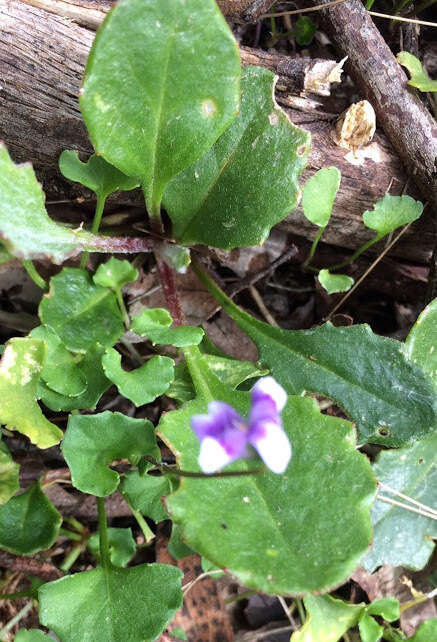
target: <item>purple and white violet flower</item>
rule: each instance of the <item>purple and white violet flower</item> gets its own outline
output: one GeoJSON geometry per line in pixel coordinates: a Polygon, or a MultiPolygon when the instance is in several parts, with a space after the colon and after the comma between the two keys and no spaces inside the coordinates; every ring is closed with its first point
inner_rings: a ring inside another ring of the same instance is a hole
{"type": "Polygon", "coordinates": [[[291,445],[283,428],[280,414],[286,403],[287,395],[284,389],[271,377],[264,377],[254,385],[251,395],[251,407],[248,421],[245,421],[233,407],[224,402],[214,401],[208,404],[208,414],[194,415],[191,419],[191,425],[201,444],[198,463],[204,473],[213,473],[239,458],[250,456],[249,445],[254,448],[269,469],[275,473],[283,473],[287,467],[292,453],[291,445]]]}

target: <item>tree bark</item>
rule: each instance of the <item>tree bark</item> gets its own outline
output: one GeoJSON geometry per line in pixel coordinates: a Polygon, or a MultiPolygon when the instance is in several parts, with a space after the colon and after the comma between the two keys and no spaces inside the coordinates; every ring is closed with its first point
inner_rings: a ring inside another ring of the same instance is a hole
{"type": "MultiPolygon", "coordinates": [[[[86,24],[87,7],[103,16],[110,3],[105,0],[77,0],[73,3],[48,0],[0,0],[0,139],[4,140],[16,162],[31,161],[47,193],[48,200],[74,199],[79,196],[92,198],[89,192],[62,179],[57,168],[58,158],[63,149],[73,148],[87,155],[92,150],[80,112],[77,98],[87,56],[95,35],[93,31],[65,18],[65,6],[72,4],[81,8],[81,23],[86,24]],[[61,4],[64,12],[61,17],[46,10],[56,11],[61,4]],[[45,9],[33,6],[43,2],[45,9]]],[[[292,70],[302,64],[263,52],[242,49],[242,61],[264,65],[280,73],[278,85],[288,92],[277,92],[277,99],[283,104],[292,122],[312,132],[313,143],[307,168],[301,178],[301,184],[321,167],[336,165],[343,175],[332,218],[323,238],[327,243],[355,249],[373,234],[362,225],[361,215],[389,190],[393,194],[400,194],[407,181],[400,160],[383,134],[377,130],[375,141],[365,150],[368,155],[360,164],[347,151],[333,144],[330,134],[336,114],[327,114],[319,104],[308,98],[288,95],[292,85],[298,93],[299,80],[292,70]]],[[[404,237],[392,253],[419,262],[428,262],[433,246],[434,227],[430,217],[423,217],[404,237]]],[[[297,209],[279,227],[311,239],[316,231],[297,209]]],[[[143,205],[140,192],[118,194],[116,204],[143,205]]]]}

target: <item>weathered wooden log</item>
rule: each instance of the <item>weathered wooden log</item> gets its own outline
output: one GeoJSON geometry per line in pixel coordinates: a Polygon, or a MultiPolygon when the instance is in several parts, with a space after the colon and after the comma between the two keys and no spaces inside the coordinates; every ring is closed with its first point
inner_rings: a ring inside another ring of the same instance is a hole
{"type": "MultiPolygon", "coordinates": [[[[51,0],[0,0],[0,139],[5,140],[15,161],[32,161],[50,200],[68,199],[89,193],[63,179],[57,169],[58,158],[63,149],[74,148],[85,154],[91,153],[91,148],[81,116],[77,99],[86,59],[95,34],[89,29],[53,12],[71,3],[51,0]],[[37,8],[34,4],[45,5],[45,9],[37,8]]],[[[310,131],[313,137],[313,144],[307,169],[304,173],[302,183],[320,167],[335,165],[342,171],[342,181],[331,222],[323,237],[328,243],[354,249],[372,235],[361,222],[361,215],[390,188],[391,194],[399,194],[407,182],[400,160],[383,134],[378,131],[373,143],[363,151],[369,157],[359,160],[332,142],[331,133],[336,114],[325,114],[322,106],[307,98],[289,96],[282,92],[277,94],[293,122],[310,131]]],[[[434,224],[425,216],[406,234],[393,253],[418,262],[428,262],[433,246],[434,224]]],[[[281,224],[281,228],[309,238],[315,235],[315,228],[296,210],[281,224]]],[[[75,6],[81,6],[83,15],[87,6],[94,11],[93,16],[103,16],[110,3],[106,0],[75,0],[75,6]]],[[[276,65],[270,54],[243,49],[241,58],[271,67],[276,65]]],[[[118,195],[118,204],[141,204],[141,196],[138,192],[118,195]]],[[[278,84],[291,84],[283,73],[278,84]]],[[[284,64],[283,57],[278,57],[276,71],[284,64]]]]}

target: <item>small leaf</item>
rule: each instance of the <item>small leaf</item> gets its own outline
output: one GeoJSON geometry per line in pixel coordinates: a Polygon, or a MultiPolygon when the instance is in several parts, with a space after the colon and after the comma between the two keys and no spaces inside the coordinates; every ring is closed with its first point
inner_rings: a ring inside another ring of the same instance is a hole
{"type": "Polygon", "coordinates": [[[74,352],[86,352],[99,344],[104,347],[110,347],[116,342],[123,332],[123,320],[114,294],[109,290],[93,283],[91,276],[87,271],[77,268],[64,268],[61,272],[50,280],[50,292],[42,298],[39,309],[39,314],[42,322],[52,328],[58,335],[66,348],[74,352]]]}
{"type": "Polygon", "coordinates": [[[413,637],[407,638],[413,642],[434,642],[437,638],[437,618],[432,618],[421,624],[421,625],[413,637]]]}
{"type": "MultiPolygon", "coordinates": [[[[226,568],[246,586],[272,594],[279,593],[292,595],[328,589],[344,580],[355,567],[371,541],[369,507],[375,492],[375,484],[367,458],[356,451],[352,427],[348,422],[320,414],[314,400],[290,397],[282,416],[284,426],[293,448],[293,456],[288,469],[282,476],[267,471],[256,475],[208,480],[183,477],[178,490],[167,498],[166,505],[172,519],[179,524],[185,542],[220,568],[226,568]]],[[[191,370],[198,396],[182,409],[163,415],[158,428],[159,433],[177,455],[179,466],[185,470],[198,470],[199,443],[190,426],[191,415],[205,412],[209,402],[215,399],[230,403],[244,415],[248,412],[249,393],[232,391],[217,380],[200,357],[196,357],[191,370]]],[[[254,463],[240,460],[228,468],[236,470],[254,469],[254,463]]]]}
{"type": "Polygon", "coordinates": [[[417,57],[406,51],[402,51],[397,54],[397,59],[400,64],[408,69],[411,78],[408,84],[419,89],[422,92],[437,92],[437,80],[432,80],[424,70],[421,62],[417,57]]]}
{"type": "Polygon", "coordinates": [[[109,195],[118,190],[129,191],[139,186],[140,182],[138,179],[127,176],[110,164],[103,158],[94,154],[90,157],[86,163],[80,161],[77,150],[64,150],[59,159],[59,167],[62,174],[69,180],[80,183],[94,192],[102,199],[106,199],[109,195]]]}
{"type": "Polygon", "coordinates": [[[91,639],[95,642],[119,642],[123,640],[131,642],[151,642],[157,638],[183,602],[180,582],[182,575],[181,571],[173,566],[161,564],[144,564],[130,568],[100,568],[68,576],[56,581],[44,584],[38,591],[40,603],[39,613],[41,623],[55,632],[63,642],[83,642],[91,639]]]}
{"type": "Polygon", "coordinates": [[[57,412],[61,411],[66,412],[73,410],[94,409],[103,393],[110,387],[111,383],[105,376],[102,365],[102,357],[104,353],[104,348],[98,346],[89,350],[84,354],[77,355],[77,369],[81,372],[83,377],[86,381],[86,389],[81,395],[74,397],[60,394],[50,389],[41,380],[38,384],[38,396],[45,405],[52,410],[57,412]]]}
{"type": "Polygon", "coordinates": [[[29,333],[30,337],[42,339],[45,343],[46,347],[46,355],[41,373],[41,378],[50,389],[62,395],[72,397],[76,397],[84,393],[87,387],[87,383],[86,378],[80,368],[78,368],[75,357],[65,348],[57,334],[50,328],[46,326],[38,326],[29,333]]]}
{"type": "Polygon", "coordinates": [[[42,491],[38,482],[19,495],[16,495],[0,508],[0,548],[18,555],[32,555],[53,545],[57,537],[62,520],[61,516],[42,491]]]}
{"type": "Polygon", "coordinates": [[[184,631],[181,627],[177,627],[171,631],[171,636],[176,639],[183,640],[188,640],[188,639],[184,631]]]}
{"type": "Polygon", "coordinates": [[[121,367],[121,354],[111,347],[106,352],[103,357],[102,362],[105,373],[109,380],[115,384],[121,394],[133,402],[136,407],[150,403],[165,392],[174,378],[174,361],[170,358],[162,356],[155,356],[150,359],[140,367],[131,371],[127,372],[121,367]]]}
{"type": "Polygon", "coordinates": [[[193,162],[213,144],[237,113],[240,69],[240,62],[235,41],[215,2],[211,0],[159,0],[126,0],[113,8],[100,28],[89,56],[80,101],[83,116],[96,152],[129,176],[139,176],[145,191],[148,209],[156,212],[166,185],[170,179],[193,162]],[[220,74],[211,73],[211,69],[220,69],[220,74]]]}
{"type": "Polygon", "coordinates": [[[266,240],[271,228],[296,207],[299,195],[298,177],[305,165],[310,145],[310,135],[292,124],[286,115],[273,100],[275,77],[271,71],[256,67],[244,68],[242,75],[242,101],[239,115],[212,148],[193,165],[176,176],[168,186],[164,195],[163,203],[173,223],[173,235],[184,244],[201,243],[229,250],[236,247],[261,244],[266,240]],[[214,221],[213,225],[204,222],[214,221]]]}
{"type": "Polygon", "coordinates": [[[387,598],[383,598],[374,600],[373,602],[366,607],[366,613],[370,615],[377,615],[382,617],[385,621],[392,622],[398,620],[400,616],[400,605],[398,600],[394,598],[391,597],[387,598]]]}
{"type": "Polygon", "coordinates": [[[364,604],[356,605],[347,603],[339,599],[335,599],[328,595],[322,596],[307,595],[303,599],[304,604],[307,611],[307,619],[301,629],[293,633],[290,642],[332,642],[337,642],[348,630],[356,625],[364,607],[364,604]]]}
{"type": "MultiPolygon", "coordinates": [[[[424,567],[434,549],[433,539],[437,538],[437,522],[414,512],[390,504],[377,499],[372,509],[372,521],[374,529],[374,536],[371,550],[364,560],[364,566],[370,572],[380,565],[404,566],[416,570],[424,567]]],[[[416,443],[410,448],[384,451],[380,453],[374,466],[374,471],[378,481],[428,506],[435,507],[437,503],[437,435],[435,433],[416,443]]],[[[381,496],[396,500],[396,497],[382,488],[380,492],[381,496]]]]}
{"type": "Polygon", "coordinates": [[[174,244],[167,243],[161,250],[161,254],[164,259],[177,273],[184,274],[186,273],[187,269],[191,262],[191,257],[189,248],[174,244]]]}
{"type": "Polygon", "coordinates": [[[351,288],[354,283],[354,279],[349,276],[342,274],[331,274],[328,269],[321,269],[318,275],[318,279],[321,284],[327,292],[329,294],[333,294],[339,292],[343,292],[347,291],[351,288]]]}
{"type": "Polygon", "coordinates": [[[132,266],[130,262],[126,260],[119,260],[112,257],[105,263],[100,265],[93,277],[94,283],[103,287],[106,287],[118,292],[125,284],[135,282],[138,277],[138,270],[132,266]]]}
{"type": "Polygon", "coordinates": [[[428,373],[437,389],[437,297],[423,310],[409,334],[406,340],[405,346],[407,355],[412,362],[418,364],[428,373]]]}
{"type": "Polygon", "coordinates": [[[127,496],[129,503],[135,510],[139,510],[142,514],[150,518],[157,523],[169,518],[165,510],[161,500],[164,496],[169,494],[171,489],[171,485],[167,476],[154,476],[149,474],[141,475],[136,471],[128,471],[122,480],[120,486],[120,492],[127,496]]]}
{"type": "Polygon", "coordinates": [[[117,472],[109,468],[108,464],[115,459],[128,458],[133,465],[137,465],[142,456],[149,455],[159,458],[160,452],[157,446],[153,425],[145,419],[134,419],[119,413],[105,412],[95,415],[70,415],[67,428],[62,446],[62,451],[70,469],[73,485],[81,491],[102,497],[109,495],[117,489],[119,482],[119,476],[117,472]]]}
{"type": "Polygon", "coordinates": [[[0,423],[5,424],[9,429],[18,431],[28,436],[31,442],[41,448],[48,448],[58,443],[63,435],[62,431],[56,426],[45,418],[36,400],[37,396],[37,386],[40,375],[45,354],[44,341],[34,338],[13,338],[6,345],[0,364],[0,423]]]}
{"type": "Polygon", "coordinates": [[[341,173],[335,166],[318,170],[304,185],[302,199],[302,206],[305,217],[314,224],[320,227],[326,227],[329,222],[336,195],[341,181],[341,173]]]}
{"type": "Polygon", "coordinates": [[[12,458],[9,451],[4,443],[0,439],[0,505],[4,504],[16,493],[19,488],[19,466],[12,458]]]}
{"type": "MultiPolygon", "coordinates": [[[[137,547],[130,528],[108,528],[108,539],[110,555],[110,560],[113,565],[119,567],[125,567],[136,553],[137,547]]],[[[99,533],[94,533],[88,541],[88,547],[96,559],[100,562],[100,552],[99,533]]]]}
{"type": "Polygon", "coordinates": [[[363,215],[363,221],[366,226],[371,229],[376,230],[378,238],[382,238],[399,227],[403,226],[416,220],[421,216],[423,209],[423,204],[407,195],[393,196],[385,193],[385,196],[376,203],[372,211],[366,210],[363,215]]]}
{"type": "Polygon", "coordinates": [[[296,41],[299,46],[307,46],[311,43],[316,32],[318,27],[310,17],[300,15],[297,19],[293,33],[294,33],[296,41]]]}
{"type": "Polygon", "coordinates": [[[202,328],[189,326],[184,326],[173,328],[168,327],[172,324],[172,318],[166,309],[143,309],[141,315],[133,318],[131,326],[132,331],[141,336],[146,336],[154,345],[158,344],[163,345],[172,345],[176,347],[184,347],[193,345],[197,345],[203,340],[204,332],[202,328]]]}
{"type": "Polygon", "coordinates": [[[384,628],[377,623],[375,619],[366,614],[365,614],[359,619],[358,626],[362,642],[377,642],[381,639],[384,628]]]}
{"type": "Polygon", "coordinates": [[[30,629],[28,630],[24,629],[20,629],[15,637],[14,642],[51,642],[52,638],[48,635],[37,629],[30,629]]]}

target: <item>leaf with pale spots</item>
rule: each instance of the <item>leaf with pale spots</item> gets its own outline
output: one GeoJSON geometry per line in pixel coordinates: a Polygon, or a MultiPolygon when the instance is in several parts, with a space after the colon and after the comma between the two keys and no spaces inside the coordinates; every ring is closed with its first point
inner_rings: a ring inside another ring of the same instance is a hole
{"type": "Polygon", "coordinates": [[[297,179],[305,165],[310,145],[310,134],[292,124],[286,115],[273,100],[275,75],[266,69],[251,67],[244,69],[242,76],[242,101],[239,115],[211,149],[193,165],[176,176],[166,188],[163,203],[173,223],[173,235],[184,244],[201,243],[225,249],[260,244],[266,240],[272,226],[279,222],[296,207],[300,191],[297,179]],[[214,220],[214,225],[205,223],[214,220]]]}
{"type": "Polygon", "coordinates": [[[41,372],[45,355],[45,345],[41,339],[33,338],[13,338],[6,345],[0,364],[0,423],[5,424],[9,429],[18,431],[25,435],[36,445],[41,448],[48,448],[58,443],[63,435],[62,431],[56,426],[45,418],[37,402],[37,387],[41,372]]]}
{"type": "MultiPolygon", "coordinates": [[[[314,401],[291,396],[283,413],[283,423],[293,448],[293,455],[287,471],[282,475],[267,472],[246,476],[206,480],[182,477],[179,489],[167,498],[166,505],[173,520],[179,525],[184,542],[219,567],[228,569],[246,586],[269,593],[297,594],[326,590],[346,579],[371,543],[370,506],[375,493],[375,481],[367,458],[356,450],[352,427],[349,422],[320,414],[314,401]]],[[[245,417],[249,406],[249,394],[232,390],[216,379],[200,355],[191,352],[186,356],[198,396],[182,409],[164,414],[158,427],[158,432],[176,455],[181,469],[198,470],[199,442],[189,426],[192,415],[206,412],[208,403],[214,399],[230,403],[245,417]]],[[[226,469],[233,470],[257,469],[256,461],[238,460],[226,469]]]]}

